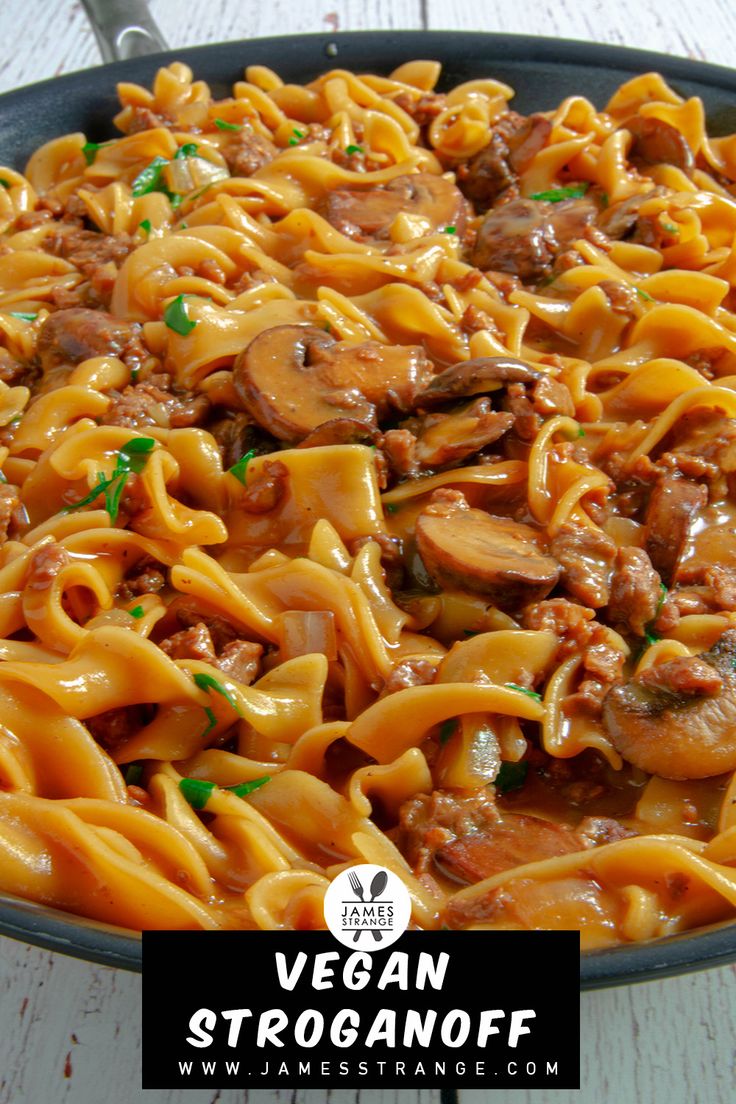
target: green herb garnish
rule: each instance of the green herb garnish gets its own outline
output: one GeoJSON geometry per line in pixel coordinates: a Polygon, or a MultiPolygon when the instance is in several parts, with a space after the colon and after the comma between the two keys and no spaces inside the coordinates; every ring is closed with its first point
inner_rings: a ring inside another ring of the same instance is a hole
{"type": "Polygon", "coordinates": [[[579,198],[584,196],[589,186],[588,182],[579,185],[555,188],[551,190],[535,193],[530,196],[531,200],[541,200],[554,203],[570,198],[579,198]]]}
{"type": "Polygon", "coordinates": [[[128,611],[130,615],[136,619],[139,619],[143,617],[145,612],[141,604],[128,611]]]}
{"type": "Polygon", "coordinates": [[[345,152],[349,155],[358,153],[362,154],[364,152],[363,148],[358,145],[352,144],[347,146],[345,152]]]}
{"type": "Polygon", "coordinates": [[[131,188],[133,197],[137,197],[158,190],[166,190],[161,187],[161,177],[163,169],[169,162],[165,158],[158,156],[153,159],[138,175],[133,181],[131,188]]]}
{"type": "Polygon", "coordinates": [[[661,224],[663,228],[668,232],[674,234],[679,234],[679,229],[676,225],[666,222],[661,224]]]}
{"type": "Polygon", "coordinates": [[[602,192],[599,197],[600,201],[601,207],[607,208],[609,204],[609,197],[606,192],[602,192]]]}
{"type": "Polygon", "coordinates": [[[151,223],[149,219],[143,219],[139,224],[138,228],[144,231],[147,237],[150,235],[152,227],[151,223]]]}
{"type": "MultiPolygon", "coordinates": [[[[194,809],[200,810],[204,809],[217,786],[214,782],[190,778],[182,778],[179,783],[179,788],[183,796],[194,809]]],[[[264,776],[248,782],[221,788],[243,798],[247,796],[271,780],[271,776],[264,776]]]]}
{"type": "Polygon", "coordinates": [[[220,118],[215,118],[214,123],[219,130],[232,131],[240,131],[242,128],[242,124],[236,124],[230,123],[220,118]]]}
{"type": "Polygon", "coordinates": [[[446,225],[443,230],[444,233],[452,235],[456,233],[456,226],[452,225],[446,225]]]}
{"type": "Polygon", "coordinates": [[[177,150],[174,156],[174,159],[182,159],[196,155],[198,149],[198,145],[194,143],[186,143],[177,150]]]}
{"type": "Polygon", "coordinates": [[[208,724],[202,734],[202,738],[207,737],[217,724],[217,718],[213,710],[209,707],[205,707],[204,711],[208,719],[208,724]]]}
{"type": "Polygon", "coordinates": [[[385,505],[385,509],[388,514],[393,514],[397,513],[401,505],[397,503],[389,503],[385,505]]]}
{"type": "Polygon", "coordinates": [[[650,647],[656,643],[660,641],[661,638],[655,633],[653,633],[647,630],[645,633],[645,639],[647,647],[650,647]]]}
{"type": "Polygon", "coordinates": [[[11,317],[28,322],[33,322],[37,317],[37,313],[15,312],[11,311],[9,313],[11,317]]]}
{"type": "Polygon", "coordinates": [[[7,484],[8,480],[4,473],[0,470],[0,484],[7,484]]]}
{"type": "Polygon", "coordinates": [[[480,634],[481,630],[476,630],[464,629],[463,632],[466,637],[473,637],[480,634]]]}
{"type": "Polygon", "coordinates": [[[233,465],[228,469],[229,473],[233,475],[243,486],[246,486],[246,474],[248,465],[255,455],[255,450],[251,449],[246,453],[233,465]]]}
{"type": "Polygon", "coordinates": [[[10,189],[11,186],[9,181],[4,178],[0,178],[0,186],[4,187],[6,189],[10,189]]]}
{"type": "Polygon", "coordinates": [[[439,734],[439,741],[441,745],[445,745],[453,735],[456,729],[457,723],[457,718],[450,718],[443,723],[440,727],[439,734]]]}
{"type": "Polygon", "coordinates": [[[82,148],[82,152],[88,166],[94,164],[98,150],[111,144],[114,140],[101,143],[86,142],[82,148]]]}
{"type": "Polygon", "coordinates": [[[657,617],[658,617],[667,598],[668,593],[668,589],[664,583],[660,583],[660,596],[656,610],[655,615],[655,621],[657,617]]]}
{"type": "Polygon", "coordinates": [[[196,326],[197,322],[189,318],[186,306],[184,300],[184,295],[180,293],[166,308],[163,315],[163,319],[167,327],[181,336],[188,336],[196,326]]]}
{"type": "Polygon", "coordinates": [[[537,289],[541,289],[550,285],[556,280],[556,275],[553,274],[546,277],[537,283],[537,289]]]}
{"type": "Polygon", "coordinates": [[[579,427],[577,435],[578,439],[586,436],[585,430],[581,427],[579,427]]]}
{"type": "Polygon", "coordinates": [[[528,761],[522,760],[516,763],[508,762],[503,762],[494,781],[494,785],[497,792],[504,793],[520,788],[525,782],[528,772],[529,765],[528,761]]]}
{"type": "Polygon", "coordinates": [[[235,794],[237,796],[243,798],[267,783],[271,780],[271,776],[263,776],[256,779],[239,784],[231,786],[224,787],[224,789],[235,794]]]}
{"type": "Polygon", "coordinates": [[[199,810],[204,809],[215,788],[215,783],[213,782],[189,778],[182,778],[179,783],[179,788],[182,794],[187,801],[194,809],[199,810]]]}
{"type": "Polygon", "coordinates": [[[127,767],[124,773],[124,780],[127,786],[138,785],[141,779],[143,771],[143,765],[140,763],[130,763],[127,767]]]}
{"type": "Polygon", "coordinates": [[[641,288],[635,286],[634,289],[638,297],[643,300],[653,302],[653,297],[641,288]]]}
{"type": "Polygon", "coordinates": [[[213,691],[224,697],[239,716],[243,716],[242,712],[238,704],[224,685],[215,678],[209,674],[200,672],[194,675],[194,683],[201,689],[207,692],[213,691]]]}
{"type": "Polygon", "coordinates": [[[139,437],[130,440],[119,450],[112,475],[108,478],[102,473],[98,473],[98,482],[84,499],[62,509],[61,513],[69,513],[91,504],[102,494],[105,499],[105,507],[113,523],[117,520],[121,498],[129,474],[142,471],[156,443],[153,438],[139,437]]]}
{"type": "Polygon", "coordinates": [[[516,684],[508,682],[505,686],[514,690],[520,692],[533,699],[540,702],[542,701],[542,696],[535,691],[528,689],[516,684]]]}

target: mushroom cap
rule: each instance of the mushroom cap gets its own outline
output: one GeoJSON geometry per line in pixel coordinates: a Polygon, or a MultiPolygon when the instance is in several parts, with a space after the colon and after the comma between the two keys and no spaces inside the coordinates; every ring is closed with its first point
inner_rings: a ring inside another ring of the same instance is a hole
{"type": "Polygon", "coordinates": [[[690,663],[710,666],[720,678],[720,688],[715,692],[694,692],[695,686],[679,692],[675,688],[648,683],[642,675],[614,687],[608,692],[603,705],[603,723],[615,747],[626,760],[650,773],[674,780],[707,778],[736,768],[736,630],[727,630],[710,651],[691,657],[690,663]]]}
{"type": "Polygon", "coordinates": [[[498,390],[505,384],[511,382],[532,383],[541,378],[544,374],[512,356],[493,356],[476,358],[458,363],[449,367],[434,377],[426,388],[416,396],[416,406],[423,408],[433,407],[454,399],[487,393],[498,390]]]}
{"type": "Polygon", "coordinates": [[[420,346],[392,346],[370,341],[358,345],[338,341],[323,330],[311,325],[295,324],[273,327],[260,333],[236,359],[233,374],[234,385],[249,414],[261,425],[279,439],[293,443],[298,442],[325,422],[348,419],[375,426],[377,418],[393,407],[402,411],[410,408],[416,394],[432,376],[433,368],[420,346]]]}
{"type": "Polygon", "coordinates": [[[444,176],[430,173],[413,173],[396,177],[384,186],[361,189],[336,189],[328,195],[326,209],[326,219],[339,230],[350,237],[387,238],[391,224],[400,213],[408,213],[426,218],[433,229],[453,225],[458,235],[464,235],[467,214],[466,201],[457,186],[444,176]]]}
{"type": "Polygon", "coordinates": [[[529,526],[473,508],[431,504],[417,519],[415,532],[418,550],[430,576],[442,586],[457,587],[487,595],[498,605],[507,606],[545,598],[558,581],[561,568],[554,558],[539,549],[537,532],[529,526]]]}
{"type": "Polygon", "coordinates": [[[633,139],[628,155],[628,160],[642,165],[665,164],[673,165],[689,173],[694,167],[695,163],[692,151],[684,135],[672,125],[655,117],[634,116],[623,125],[631,134],[633,139]]]}

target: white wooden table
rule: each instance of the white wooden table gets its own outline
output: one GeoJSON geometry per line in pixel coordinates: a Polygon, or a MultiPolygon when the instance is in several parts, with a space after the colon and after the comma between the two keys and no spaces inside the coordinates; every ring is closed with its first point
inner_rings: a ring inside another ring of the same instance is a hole
{"type": "MultiPolygon", "coordinates": [[[[139,977],[50,954],[0,937],[0,1104],[136,1104],[237,1104],[318,1103],[323,1094],[266,1092],[142,1092],[140,1088],[139,977]]],[[[152,0],[153,13],[172,46],[285,33],[386,28],[472,29],[562,36],[630,45],[732,65],[736,40],[736,3],[727,0],[552,0],[278,0],[152,0]]],[[[563,1104],[725,1104],[736,1099],[733,1032],[736,1019],[736,967],[727,967],[677,979],[582,995],[582,1091],[520,1091],[462,1092],[462,1104],[480,1104],[483,1096],[497,1104],[563,1104]]],[[[75,0],[2,0],[0,7],[0,91],[100,62],[97,49],[80,6],[75,0]]],[[[439,1104],[439,1093],[402,1091],[360,1093],[360,1104],[439,1104]]],[[[328,1093],[332,1104],[353,1104],[355,1092],[328,1093]]]]}

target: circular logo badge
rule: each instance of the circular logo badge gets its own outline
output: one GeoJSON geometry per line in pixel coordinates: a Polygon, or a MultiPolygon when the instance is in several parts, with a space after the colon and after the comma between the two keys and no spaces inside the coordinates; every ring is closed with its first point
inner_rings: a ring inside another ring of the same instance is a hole
{"type": "Polygon", "coordinates": [[[328,887],[324,901],[324,916],[330,931],[346,947],[363,951],[379,951],[396,942],[408,927],[411,913],[411,898],[403,881],[387,868],[372,864],[360,864],[339,873],[328,887]]]}

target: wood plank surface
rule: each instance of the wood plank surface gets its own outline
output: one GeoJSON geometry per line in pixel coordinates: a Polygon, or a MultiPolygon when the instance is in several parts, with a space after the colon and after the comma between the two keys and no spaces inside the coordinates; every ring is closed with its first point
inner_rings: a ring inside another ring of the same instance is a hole
{"type": "MultiPolygon", "coordinates": [[[[89,965],[0,938],[0,1104],[203,1104],[321,1104],[325,1094],[314,1092],[142,1092],[139,1087],[140,1049],[140,977],[89,965]]],[[[152,10],[172,47],[284,33],[396,28],[469,29],[560,36],[636,46],[731,65],[736,37],[736,4],[731,0],[630,0],[554,3],[550,0],[485,0],[302,0],[298,4],[281,0],[153,0],[152,10]]],[[[489,1093],[461,1092],[461,1104],[699,1104],[726,1104],[736,1098],[734,1072],[735,968],[726,967],[676,979],[582,995],[582,1088],[580,1092],[508,1090],[489,1093]]],[[[3,0],[0,10],[0,91],[98,63],[97,47],[80,5],[72,0],[3,0]]],[[[331,1104],[439,1104],[439,1093],[403,1091],[329,1093],[331,1104]]]]}

